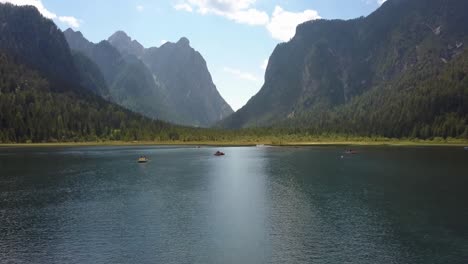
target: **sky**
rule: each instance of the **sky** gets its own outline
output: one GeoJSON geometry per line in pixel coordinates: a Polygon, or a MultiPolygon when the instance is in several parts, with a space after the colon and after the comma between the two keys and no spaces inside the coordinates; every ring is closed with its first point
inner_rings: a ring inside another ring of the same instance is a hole
{"type": "Polygon", "coordinates": [[[54,20],[59,27],[64,30],[70,27],[83,33],[88,40],[96,42],[106,39],[117,30],[123,30],[131,37],[137,40],[146,47],[160,47],[165,41],[176,42],[182,37],[188,37],[193,48],[200,52],[207,62],[208,68],[220,93],[235,111],[240,108],[261,89],[264,81],[264,74],[268,59],[277,44],[290,40],[294,35],[296,26],[303,22],[316,19],[350,19],[368,15],[380,6],[385,0],[78,0],[0,0],[0,2],[8,2],[19,5],[34,5],[46,17],[54,20]]]}

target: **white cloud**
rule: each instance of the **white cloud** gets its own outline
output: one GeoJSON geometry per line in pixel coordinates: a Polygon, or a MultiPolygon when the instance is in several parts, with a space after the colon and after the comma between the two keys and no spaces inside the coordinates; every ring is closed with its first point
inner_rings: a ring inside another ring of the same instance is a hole
{"type": "Polygon", "coordinates": [[[160,41],[160,44],[163,45],[168,42],[168,41],[164,39],[160,41]]]}
{"type": "Polygon", "coordinates": [[[137,11],[142,12],[144,11],[144,6],[142,5],[137,5],[136,8],[137,11]]]}
{"type": "Polygon", "coordinates": [[[195,9],[202,15],[212,14],[225,17],[238,23],[252,25],[266,25],[269,21],[269,17],[266,12],[260,11],[251,7],[257,0],[187,0],[187,2],[181,3],[174,6],[175,10],[182,10],[191,12],[195,9]]]}
{"type": "Polygon", "coordinates": [[[46,9],[41,0],[0,0],[0,3],[9,3],[20,6],[28,5],[36,7],[41,14],[45,17],[49,19],[52,19],[57,20],[69,26],[74,28],[78,28],[80,25],[81,21],[74,17],[70,16],[59,16],[56,14],[46,9]]]}
{"type": "Polygon", "coordinates": [[[267,13],[254,9],[248,9],[248,10],[229,13],[224,14],[226,17],[238,23],[252,25],[264,25],[268,23],[269,21],[269,17],[267,13]]]}
{"type": "Polygon", "coordinates": [[[385,2],[387,1],[385,0],[377,0],[377,2],[380,6],[381,5],[385,2]]]}
{"type": "Polygon", "coordinates": [[[58,17],[58,20],[70,26],[71,27],[75,28],[79,28],[80,26],[80,20],[76,19],[75,17],[67,16],[62,16],[58,17]]]}
{"type": "Polygon", "coordinates": [[[238,78],[246,80],[255,82],[259,82],[261,80],[258,77],[250,73],[243,72],[237,69],[234,69],[229,67],[225,67],[224,66],[223,71],[231,74],[237,77],[238,78]]]}
{"type": "Polygon", "coordinates": [[[216,12],[226,13],[230,13],[234,12],[249,9],[254,3],[255,5],[256,0],[187,0],[191,5],[199,8],[199,12],[204,13],[209,12],[218,13],[216,12]]]}
{"type": "MultiPolygon", "coordinates": [[[[177,10],[182,10],[190,12],[194,10],[203,15],[212,14],[224,17],[238,23],[250,25],[265,26],[275,40],[288,41],[294,36],[297,25],[310,20],[319,19],[320,17],[317,11],[313,10],[305,10],[297,13],[285,11],[282,7],[276,6],[272,15],[271,18],[266,12],[252,8],[256,1],[257,0],[185,0],[185,2],[181,2],[173,7],[177,10]]],[[[386,1],[384,0],[376,0],[379,1],[386,1]]]]}
{"type": "Polygon", "coordinates": [[[320,19],[318,12],[314,10],[307,10],[298,13],[290,12],[283,10],[280,6],[276,6],[272,16],[270,22],[267,26],[268,31],[271,33],[272,37],[278,40],[284,41],[288,41],[294,36],[297,25],[310,20],[320,19]]]}
{"type": "Polygon", "coordinates": [[[191,6],[189,4],[185,3],[180,3],[182,4],[177,4],[173,7],[177,10],[180,10],[188,12],[193,12],[193,10],[191,6]]]}

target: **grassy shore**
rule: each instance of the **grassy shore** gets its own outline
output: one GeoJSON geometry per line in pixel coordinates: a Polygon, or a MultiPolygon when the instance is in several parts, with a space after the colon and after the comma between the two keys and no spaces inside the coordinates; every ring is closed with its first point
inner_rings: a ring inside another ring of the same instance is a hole
{"type": "Polygon", "coordinates": [[[65,142],[43,143],[24,143],[0,144],[0,147],[66,147],[89,146],[161,146],[165,145],[182,146],[255,146],[260,145],[279,146],[290,147],[294,146],[298,147],[313,146],[452,146],[457,147],[468,146],[468,140],[399,140],[395,139],[383,140],[363,140],[359,139],[355,140],[341,140],[320,139],[312,141],[299,141],[295,142],[291,141],[271,141],[267,140],[249,141],[205,141],[201,142],[197,141],[133,141],[129,142],[121,141],[78,142],[65,142]]]}

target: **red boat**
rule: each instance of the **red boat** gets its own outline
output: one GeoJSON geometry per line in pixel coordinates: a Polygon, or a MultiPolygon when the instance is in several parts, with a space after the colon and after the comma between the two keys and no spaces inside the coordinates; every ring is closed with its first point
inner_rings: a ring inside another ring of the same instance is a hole
{"type": "Polygon", "coordinates": [[[225,153],[218,151],[213,155],[218,156],[224,156],[225,154],[225,153]]]}

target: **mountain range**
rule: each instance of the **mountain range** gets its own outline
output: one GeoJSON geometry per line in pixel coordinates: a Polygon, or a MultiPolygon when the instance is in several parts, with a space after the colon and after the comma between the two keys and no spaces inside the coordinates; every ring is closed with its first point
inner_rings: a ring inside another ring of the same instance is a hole
{"type": "Polygon", "coordinates": [[[288,42],[279,44],[270,56],[263,87],[245,106],[235,113],[218,93],[202,55],[191,47],[188,39],[183,37],[176,43],[166,43],[159,47],[146,48],[122,31],[118,31],[107,39],[97,43],[90,42],[79,32],[69,29],[63,32],[50,20],[43,17],[34,7],[0,4],[0,142],[84,141],[95,140],[157,140],[180,139],[180,131],[185,131],[184,140],[214,140],[217,136],[226,137],[235,135],[239,128],[254,128],[247,131],[257,134],[279,133],[315,135],[343,135],[400,138],[468,138],[468,14],[468,2],[456,0],[388,0],[377,10],[368,16],[350,20],[317,20],[304,23],[298,26],[294,37],[288,42]],[[232,130],[202,130],[179,126],[173,124],[201,127],[214,126],[232,130]]]}
{"type": "Polygon", "coordinates": [[[269,60],[263,87],[243,108],[219,124],[226,128],[231,128],[280,126],[292,128],[305,128],[312,133],[336,133],[395,137],[468,136],[468,91],[466,66],[468,37],[468,1],[450,0],[388,0],[376,11],[367,17],[350,20],[320,20],[307,22],[298,26],[295,35],[289,42],[278,44],[269,60]]]}
{"type": "Polygon", "coordinates": [[[123,140],[163,140],[173,138],[175,127],[170,124],[144,117],[106,100],[110,93],[105,82],[104,76],[90,59],[80,54],[71,51],[61,30],[50,20],[43,17],[36,8],[29,6],[20,7],[9,4],[0,4],[0,142],[43,142],[66,141],[123,140]]]}
{"type": "Polygon", "coordinates": [[[231,107],[226,103],[217,90],[213,82],[205,61],[200,53],[192,48],[188,39],[182,38],[176,43],[167,42],[159,48],[155,47],[146,49],[137,41],[131,39],[124,31],[118,31],[106,40],[96,44],[90,42],[79,32],[68,29],[64,33],[71,49],[86,56],[97,65],[103,75],[108,87],[110,100],[131,110],[142,114],[151,118],[164,120],[174,123],[193,126],[207,127],[225,118],[233,113],[231,107]]]}

